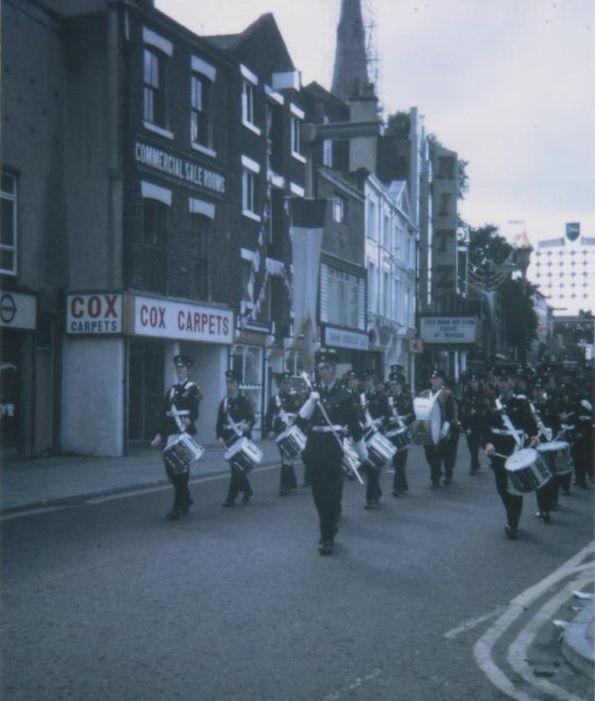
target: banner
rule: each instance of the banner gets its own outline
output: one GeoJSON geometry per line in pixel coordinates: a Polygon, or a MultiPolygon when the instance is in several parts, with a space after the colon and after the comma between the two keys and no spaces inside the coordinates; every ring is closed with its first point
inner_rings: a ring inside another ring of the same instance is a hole
{"type": "Polygon", "coordinates": [[[290,235],[292,247],[293,279],[294,342],[303,331],[309,323],[315,331],[318,294],[319,273],[324,224],[327,208],[327,200],[320,200],[296,198],[292,201],[290,235]]]}

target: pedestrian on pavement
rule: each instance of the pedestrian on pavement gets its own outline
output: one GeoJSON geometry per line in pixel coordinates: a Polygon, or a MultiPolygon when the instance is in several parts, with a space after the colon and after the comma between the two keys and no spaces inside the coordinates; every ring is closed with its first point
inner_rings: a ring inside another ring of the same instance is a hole
{"type": "Polygon", "coordinates": [[[319,551],[321,555],[329,555],[333,552],[335,536],[338,529],[337,523],[341,512],[341,500],[343,481],[342,461],[343,457],[343,450],[340,444],[341,438],[347,431],[355,442],[355,447],[361,460],[365,461],[368,456],[353,397],[336,378],[337,355],[334,349],[321,348],[317,353],[315,358],[320,382],[315,385],[308,398],[298,412],[297,423],[307,435],[307,441],[303,456],[305,464],[311,468],[312,494],[319,517],[320,536],[319,551]]]}
{"type": "MultiPolygon", "coordinates": [[[[199,404],[202,397],[202,393],[197,385],[188,379],[189,370],[193,363],[192,359],[185,355],[178,354],[173,359],[176,381],[166,394],[164,400],[161,415],[161,425],[158,432],[150,443],[152,447],[169,446],[178,439],[182,431],[191,435],[196,435],[196,428],[195,423],[199,414],[199,404]]],[[[166,474],[174,489],[174,504],[165,517],[169,520],[176,520],[187,514],[193,502],[188,486],[189,476],[189,469],[181,472],[177,471],[164,459],[166,474]]]]}
{"type": "MultiPolygon", "coordinates": [[[[272,441],[294,424],[298,412],[304,401],[304,397],[291,388],[291,375],[288,371],[275,374],[275,379],[277,386],[277,391],[270,399],[264,422],[264,431],[272,441]]],[[[281,462],[279,493],[280,498],[286,496],[293,490],[297,489],[297,479],[294,464],[298,458],[289,457],[279,446],[281,462]]]]}
{"type": "MultiPolygon", "coordinates": [[[[248,398],[239,391],[240,374],[233,370],[228,370],[225,374],[227,389],[227,394],[221,401],[219,406],[216,427],[216,435],[219,443],[229,448],[242,438],[251,439],[251,432],[255,422],[254,410],[248,398]]],[[[227,507],[235,506],[235,501],[241,492],[243,493],[242,504],[248,504],[253,494],[247,473],[247,469],[240,466],[239,462],[230,460],[230,479],[227,496],[222,506],[227,507]]]]}

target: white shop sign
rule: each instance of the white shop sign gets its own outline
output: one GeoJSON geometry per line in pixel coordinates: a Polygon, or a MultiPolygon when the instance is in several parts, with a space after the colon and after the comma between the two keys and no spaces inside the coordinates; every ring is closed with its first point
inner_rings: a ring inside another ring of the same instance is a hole
{"type": "Polygon", "coordinates": [[[133,331],[136,335],[231,345],[233,340],[233,312],[228,310],[139,296],[135,296],[134,301],[133,322],[133,331]]]}
{"type": "Polygon", "coordinates": [[[421,340],[427,343],[440,344],[472,344],[477,342],[478,338],[478,323],[476,317],[420,317],[420,334],[421,340]]]}
{"type": "Polygon", "coordinates": [[[2,292],[0,295],[0,327],[4,327],[27,330],[34,330],[36,327],[37,309],[37,301],[35,296],[31,295],[13,292],[2,292]]]}
{"type": "Polygon", "coordinates": [[[78,294],[68,295],[67,300],[66,330],[68,334],[90,335],[118,334],[122,332],[122,318],[123,310],[122,295],[114,293],[96,293],[94,294],[78,294]]]}
{"type": "Polygon", "coordinates": [[[368,350],[369,343],[367,334],[360,333],[342,329],[326,326],[324,331],[325,345],[343,348],[361,350],[368,350]]]}

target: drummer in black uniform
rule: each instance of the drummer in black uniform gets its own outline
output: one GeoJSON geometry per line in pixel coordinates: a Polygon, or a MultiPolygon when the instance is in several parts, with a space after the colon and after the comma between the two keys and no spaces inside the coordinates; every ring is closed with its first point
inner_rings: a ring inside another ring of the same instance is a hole
{"type": "MultiPolygon", "coordinates": [[[[359,396],[360,408],[360,421],[366,436],[371,435],[376,431],[384,433],[384,425],[390,420],[391,416],[385,391],[378,392],[377,387],[377,379],[373,371],[361,371],[360,378],[362,389],[359,396]]],[[[367,481],[365,509],[371,509],[378,506],[382,495],[380,484],[381,469],[367,462],[363,470],[367,481]]]]}
{"type": "MultiPolygon", "coordinates": [[[[189,368],[193,365],[192,359],[184,355],[176,355],[173,359],[176,377],[176,382],[165,395],[161,416],[161,425],[159,431],[151,442],[151,447],[169,446],[183,431],[191,435],[196,435],[196,428],[195,423],[199,414],[199,403],[202,398],[202,393],[196,384],[188,379],[189,368]]],[[[176,473],[164,459],[166,473],[174,489],[174,502],[172,508],[166,515],[167,520],[175,520],[188,513],[189,508],[193,503],[188,487],[189,477],[189,471],[182,473],[176,473]]]]}
{"type": "Polygon", "coordinates": [[[467,383],[463,392],[460,404],[461,425],[466,437],[468,447],[471,458],[471,462],[469,472],[470,475],[476,475],[480,470],[479,453],[482,425],[487,409],[487,399],[482,387],[479,375],[473,373],[467,378],[467,383]]]}
{"type": "Polygon", "coordinates": [[[510,456],[518,448],[522,448],[528,439],[533,446],[538,442],[538,429],[527,399],[515,397],[512,391],[516,374],[516,364],[507,364],[495,368],[499,389],[499,396],[491,399],[484,419],[481,443],[486,454],[491,460],[491,465],[494,472],[497,490],[506,510],[507,520],[505,532],[508,539],[516,539],[524,497],[508,492],[508,479],[505,467],[506,457],[510,456]],[[501,403],[501,410],[496,404],[496,399],[501,403]],[[510,427],[507,422],[506,416],[510,421],[510,427]],[[515,435],[513,431],[522,432],[515,435]]]}
{"type": "MultiPolygon", "coordinates": [[[[291,390],[291,376],[289,372],[276,373],[277,392],[270,399],[264,423],[264,429],[270,439],[275,439],[293,423],[303,402],[303,398],[296,392],[291,390]]],[[[294,461],[287,457],[280,449],[281,461],[279,496],[284,497],[297,488],[297,480],[294,468],[294,461]]]]}
{"type": "MultiPolygon", "coordinates": [[[[216,427],[217,440],[223,445],[229,447],[242,437],[251,438],[251,432],[255,422],[254,411],[248,398],[241,394],[239,390],[240,377],[238,373],[230,369],[225,373],[227,388],[227,396],[220,402],[216,427]]],[[[241,491],[243,494],[242,503],[249,504],[253,492],[246,472],[230,463],[230,479],[227,497],[221,506],[228,507],[235,506],[235,501],[241,491]]]]}
{"type": "MultiPolygon", "coordinates": [[[[410,393],[405,390],[406,384],[406,377],[395,366],[391,366],[391,371],[386,385],[387,389],[387,399],[391,416],[387,425],[394,428],[398,426],[409,427],[415,420],[413,401],[410,393]],[[396,419],[395,414],[399,416],[400,422],[396,419]]],[[[408,490],[408,483],[406,475],[406,466],[408,455],[408,448],[399,446],[394,439],[390,439],[398,448],[393,458],[394,473],[392,494],[394,498],[407,495],[408,490]]]]}
{"type": "Polygon", "coordinates": [[[333,550],[338,518],[341,510],[341,491],[343,480],[342,464],[343,452],[335,435],[341,436],[347,430],[355,442],[355,447],[361,460],[366,460],[368,456],[352,395],[336,379],[337,354],[333,349],[321,349],[316,355],[316,359],[319,381],[300,410],[296,422],[307,434],[307,443],[303,455],[304,463],[311,468],[312,494],[319,515],[320,535],[319,551],[321,555],[330,555],[333,550]],[[320,408],[319,403],[323,406],[331,423],[327,422],[320,408]]]}

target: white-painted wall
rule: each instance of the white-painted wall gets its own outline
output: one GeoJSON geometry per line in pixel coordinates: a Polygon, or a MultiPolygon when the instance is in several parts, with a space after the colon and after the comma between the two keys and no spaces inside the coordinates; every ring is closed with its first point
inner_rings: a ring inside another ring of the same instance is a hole
{"type": "Polygon", "coordinates": [[[63,348],[62,417],[61,439],[63,452],[99,456],[118,457],[124,454],[124,397],[125,375],[125,344],[123,338],[75,338],[65,337],[63,348]]]}

